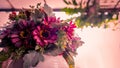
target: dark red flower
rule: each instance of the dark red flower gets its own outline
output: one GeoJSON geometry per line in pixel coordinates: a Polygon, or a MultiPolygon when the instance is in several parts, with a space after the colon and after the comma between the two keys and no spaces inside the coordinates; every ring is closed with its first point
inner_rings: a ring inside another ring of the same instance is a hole
{"type": "Polygon", "coordinates": [[[31,47],[34,41],[32,36],[32,32],[35,27],[35,26],[34,22],[30,21],[21,20],[21,21],[18,22],[20,23],[16,23],[13,28],[11,32],[10,37],[12,41],[13,44],[17,47],[24,46],[31,47]]]}

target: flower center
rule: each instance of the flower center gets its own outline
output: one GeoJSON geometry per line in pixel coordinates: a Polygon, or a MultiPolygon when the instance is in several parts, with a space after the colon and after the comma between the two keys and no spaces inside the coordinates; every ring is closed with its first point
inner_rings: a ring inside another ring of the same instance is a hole
{"type": "Polygon", "coordinates": [[[43,30],[41,31],[40,32],[40,36],[45,38],[49,37],[50,33],[48,30],[43,30]]]}
{"type": "Polygon", "coordinates": [[[22,38],[26,38],[29,33],[29,31],[27,30],[22,31],[20,33],[20,37],[22,38]]]}

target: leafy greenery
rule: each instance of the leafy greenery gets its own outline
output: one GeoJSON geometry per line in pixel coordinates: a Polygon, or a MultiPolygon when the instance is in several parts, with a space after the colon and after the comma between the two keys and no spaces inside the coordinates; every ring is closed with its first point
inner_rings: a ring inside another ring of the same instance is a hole
{"type": "MultiPolygon", "coordinates": [[[[94,0],[92,4],[93,5],[89,5],[89,4],[91,1],[92,0],[88,0],[87,4],[84,8],[82,5],[82,1],[78,4],[76,0],[66,1],[68,0],[63,0],[67,5],[71,5],[75,7],[74,8],[70,7],[66,7],[61,10],[67,13],[65,14],[71,15],[80,13],[80,15],[76,17],[74,17],[75,22],[78,27],[80,28],[89,27],[87,26],[95,27],[99,27],[104,26],[104,28],[108,28],[109,26],[110,21],[118,20],[118,12],[114,11],[109,12],[105,11],[100,11],[100,8],[96,1],[98,0],[94,0]],[[115,14],[116,16],[113,18],[113,17],[115,14]]],[[[74,19],[72,18],[71,18],[66,21],[72,20],[74,19]]]]}

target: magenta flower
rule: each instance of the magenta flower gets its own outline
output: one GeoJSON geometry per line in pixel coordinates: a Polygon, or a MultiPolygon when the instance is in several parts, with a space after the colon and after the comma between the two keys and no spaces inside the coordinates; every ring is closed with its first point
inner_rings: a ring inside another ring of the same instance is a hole
{"type": "Polygon", "coordinates": [[[72,39],[72,37],[74,34],[74,28],[76,28],[75,24],[73,24],[72,20],[68,25],[63,27],[63,30],[67,33],[68,39],[72,39]]]}
{"type": "Polygon", "coordinates": [[[47,25],[42,24],[42,25],[37,26],[37,27],[33,32],[34,39],[36,40],[36,43],[42,47],[46,45],[48,45],[48,43],[55,43],[55,42],[57,38],[57,33],[56,35],[57,30],[55,28],[51,28],[47,25]]]}
{"type": "Polygon", "coordinates": [[[20,20],[22,21],[20,21],[14,25],[14,26],[11,32],[10,37],[12,42],[16,47],[20,47],[24,45],[24,46],[28,47],[32,47],[34,43],[34,41],[32,37],[32,33],[31,33],[33,30],[35,26],[34,22],[30,21],[20,20]]]}

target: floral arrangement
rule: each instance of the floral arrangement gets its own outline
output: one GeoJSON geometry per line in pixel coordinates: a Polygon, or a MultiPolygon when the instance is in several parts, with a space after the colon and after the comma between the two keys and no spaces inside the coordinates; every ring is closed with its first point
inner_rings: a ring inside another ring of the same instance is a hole
{"type": "Polygon", "coordinates": [[[52,10],[46,3],[43,8],[42,6],[41,8],[40,3],[39,4],[38,2],[37,7],[31,6],[30,5],[31,9],[23,9],[18,12],[12,12],[9,16],[9,18],[10,22],[5,26],[1,28],[0,33],[0,41],[1,39],[0,45],[3,49],[0,53],[0,63],[8,59],[16,60],[22,57],[24,61],[23,66],[23,68],[28,68],[31,66],[36,66],[39,61],[44,61],[44,55],[50,55],[55,56],[62,55],[65,59],[69,65],[69,68],[74,68],[74,62],[73,55],[76,55],[76,49],[84,43],[82,42],[80,37],[74,35],[74,28],[76,28],[76,26],[72,21],[68,22],[65,22],[59,18],[56,18],[52,12],[52,10]],[[30,57],[34,56],[35,58],[28,59],[28,60],[26,59],[29,55],[33,55],[30,57]],[[33,61],[29,61],[29,60],[31,60],[33,61]],[[48,9],[50,10],[47,10],[48,9]]]}

